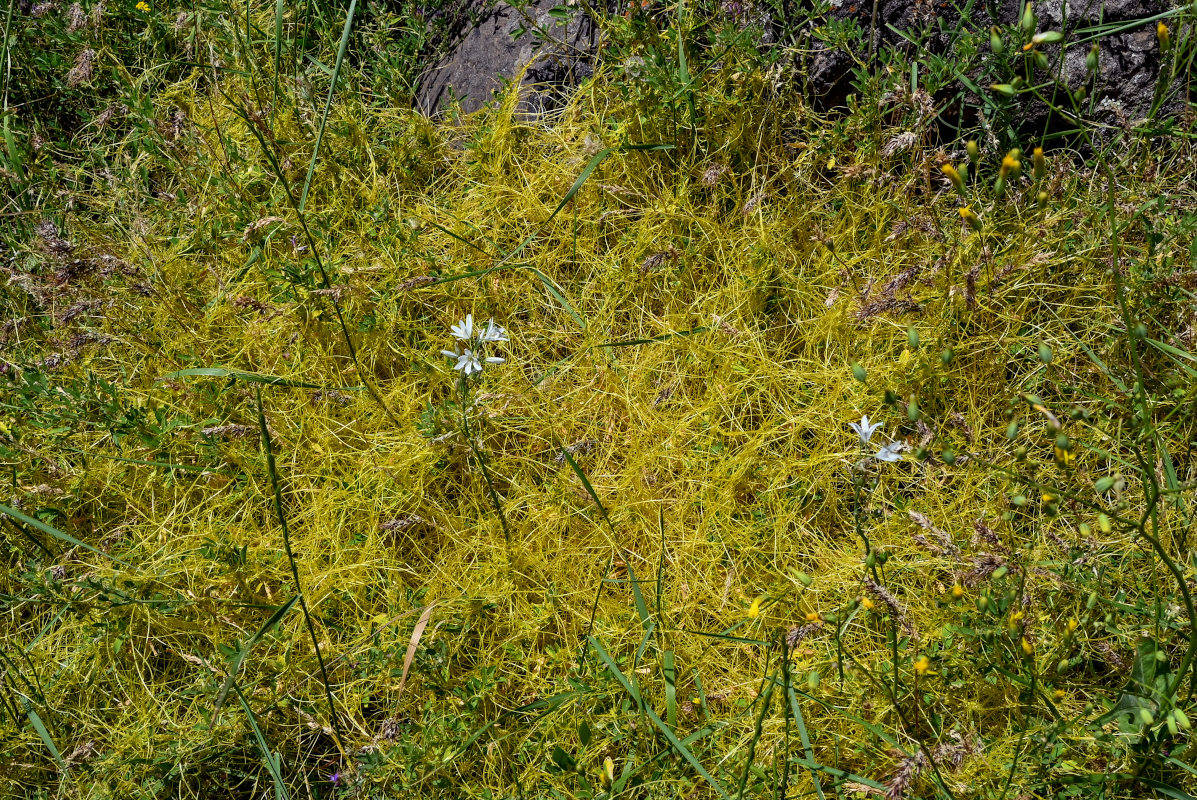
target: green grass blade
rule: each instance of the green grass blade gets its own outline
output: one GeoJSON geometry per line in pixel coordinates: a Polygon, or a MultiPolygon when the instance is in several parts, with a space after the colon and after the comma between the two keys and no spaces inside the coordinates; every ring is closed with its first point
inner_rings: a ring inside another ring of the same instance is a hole
{"type": "Polygon", "coordinates": [[[597,167],[615,151],[611,148],[604,148],[592,157],[568,191],[545,221],[540,225],[504,257],[504,261],[511,260],[523,250],[535,237],[541,228],[553,220],[557,215],[574,197],[597,167]]]}
{"type": "Polygon", "coordinates": [[[581,469],[567,449],[563,447],[561,452],[565,460],[582,483],[585,489],[596,505],[605,523],[610,528],[611,524],[605,507],[585,474],[581,469]]]}
{"type": "Polygon", "coordinates": [[[676,676],[675,656],[673,650],[668,650],[663,654],[662,663],[662,669],[665,683],[666,701],[666,720],[671,729],[677,729],[676,676]]]}
{"type": "Polygon", "coordinates": [[[645,704],[636,690],[595,637],[591,636],[588,640],[598,656],[610,672],[643,711],[653,725],[658,728],[675,751],[694,768],[696,772],[708,782],[722,800],[732,800],[722,786],[701,764],[684,744],[650,707],[645,704]]]}
{"type": "Polygon", "coordinates": [[[102,551],[76,538],[6,505],[0,504],[0,512],[10,517],[71,545],[85,549],[105,557],[120,564],[132,567],[130,563],[102,551]]]}
{"type": "Polygon", "coordinates": [[[299,599],[299,595],[294,595],[291,599],[277,608],[274,612],[253,635],[249,637],[244,645],[235,656],[228,675],[218,695],[215,707],[216,714],[220,711],[236,676],[245,658],[253,647],[270,631],[278,625],[299,599]]]}
{"type": "Polygon", "coordinates": [[[282,775],[281,756],[276,753],[272,753],[269,745],[256,717],[239,686],[234,681],[233,686],[241,706],[245,712],[257,745],[262,755],[267,769],[271,776],[275,791],[276,800],[289,800],[289,792],[282,775]]]}
{"type": "MultiPolygon", "coordinates": [[[[816,763],[814,757],[813,750],[798,699],[792,685],[786,684],[785,689],[788,696],[791,712],[796,725],[806,761],[812,764],[816,763]]],[[[811,776],[817,796],[822,800],[824,796],[818,775],[819,770],[811,768],[811,776]]]]}
{"type": "Polygon", "coordinates": [[[574,308],[565,295],[564,290],[550,278],[539,270],[528,265],[526,268],[538,278],[546,290],[566,311],[574,320],[583,331],[587,326],[585,318],[578,312],[574,308]]]}
{"type": "Polygon", "coordinates": [[[653,623],[646,602],[639,585],[639,580],[636,575],[633,568],[630,563],[627,566],[632,592],[636,609],[642,625],[647,634],[653,623]]]}
{"type": "Polygon", "coordinates": [[[710,329],[704,326],[688,330],[666,333],[654,337],[606,342],[594,345],[595,348],[606,347],[619,347],[630,346],[653,343],[664,341],[676,337],[686,337],[706,332],[710,329]]]}
{"type": "Polygon", "coordinates": [[[282,39],[283,14],[285,7],[285,0],[276,0],[275,9],[274,50],[274,90],[275,104],[277,105],[280,83],[282,39]]]}
{"type": "Polygon", "coordinates": [[[53,760],[63,772],[67,772],[68,768],[42,720],[35,710],[31,707],[27,701],[21,700],[24,704],[26,714],[33,728],[47,748],[53,760]]]}
{"type": "MultiPolygon", "coordinates": [[[[208,377],[229,378],[263,385],[313,389],[326,389],[333,388],[317,384],[280,377],[218,367],[202,367],[181,370],[167,374],[159,380],[165,380],[184,377],[208,377]]],[[[349,391],[360,390],[364,388],[360,386],[335,388],[342,391],[349,391]]]]}
{"type": "Polygon", "coordinates": [[[660,539],[660,556],[656,584],[656,609],[658,617],[663,623],[663,594],[666,569],[666,557],[667,553],[665,536],[664,513],[663,508],[658,507],[658,524],[660,539]]]}
{"type": "Polygon", "coordinates": [[[255,399],[261,439],[272,490],[274,508],[282,533],[284,551],[296,589],[296,596],[316,655],[321,681],[325,692],[333,735],[339,747],[344,751],[343,738],[330,681],[311,613],[305,599],[295,556],[290,542],[290,531],[282,500],[281,483],[278,475],[270,431],[265,418],[260,389],[255,386],[255,399]]]}
{"type": "Polygon", "coordinates": [[[737,794],[737,800],[743,800],[747,785],[748,776],[752,768],[758,743],[763,733],[763,724],[770,707],[773,691],[777,683],[777,671],[768,681],[760,698],[761,703],[754,727],[753,734],[748,746],[748,750],[741,776],[737,794]]]}
{"type": "Polygon", "coordinates": [[[335,92],[337,82],[349,40],[358,0],[351,0],[347,11],[332,74],[328,93],[316,141],[303,186],[297,212],[302,214],[306,206],[306,202],[312,181],[335,92]]]}

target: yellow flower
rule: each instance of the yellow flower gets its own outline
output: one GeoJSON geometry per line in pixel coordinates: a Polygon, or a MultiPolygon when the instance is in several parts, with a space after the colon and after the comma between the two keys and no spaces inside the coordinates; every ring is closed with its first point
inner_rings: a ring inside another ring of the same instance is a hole
{"type": "Polygon", "coordinates": [[[1059,700],[1063,699],[1068,695],[1065,691],[1061,689],[1057,689],[1054,693],[1055,699],[1059,700]]]}
{"type": "Polygon", "coordinates": [[[747,614],[749,618],[754,618],[760,615],[761,606],[765,596],[759,596],[751,604],[748,610],[747,614]]]}
{"type": "Polygon", "coordinates": [[[876,604],[868,597],[866,596],[861,598],[861,605],[867,610],[872,610],[876,604]]]}
{"type": "Polygon", "coordinates": [[[1157,36],[1160,46],[1161,52],[1167,52],[1170,48],[1170,33],[1166,24],[1162,21],[1157,23],[1157,36]]]}
{"type": "Polygon", "coordinates": [[[1021,647],[1025,655],[1029,657],[1034,654],[1034,645],[1025,637],[1021,637],[1021,647]]]}
{"type": "Polygon", "coordinates": [[[1041,495],[1041,500],[1043,504],[1050,504],[1054,503],[1059,499],[1058,496],[1050,492],[1043,492],[1041,495]]]}
{"type": "Polygon", "coordinates": [[[1004,157],[999,170],[999,175],[1004,178],[1008,174],[1012,173],[1016,175],[1021,167],[1021,162],[1016,155],[1014,149],[1004,157]]]}
{"type": "Polygon", "coordinates": [[[1056,445],[1054,453],[1057,464],[1063,467],[1071,466],[1075,458],[1075,454],[1070,450],[1066,450],[1057,446],[1056,445]]]}
{"type": "Polygon", "coordinates": [[[930,666],[930,661],[928,657],[924,655],[920,655],[915,661],[913,665],[915,672],[920,676],[928,673],[930,666]]]}
{"type": "Polygon", "coordinates": [[[952,164],[945,164],[940,168],[943,173],[951,182],[958,192],[964,192],[964,184],[963,179],[958,170],[952,164]]]}
{"type": "Polygon", "coordinates": [[[821,621],[821,615],[817,612],[812,611],[805,614],[805,618],[807,622],[817,622],[821,621]]]}
{"type": "Polygon", "coordinates": [[[1074,632],[1077,628],[1079,624],[1077,619],[1074,616],[1067,621],[1066,626],[1067,632],[1070,634],[1074,632]]]}
{"type": "Polygon", "coordinates": [[[962,598],[964,596],[965,592],[964,588],[959,584],[954,584],[951,590],[953,598],[958,599],[962,598]]]}
{"type": "Polygon", "coordinates": [[[149,13],[151,9],[148,3],[143,0],[139,0],[135,7],[138,10],[144,13],[149,13]]]}
{"type": "Polygon", "coordinates": [[[959,207],[958,211],[962,219],[971,227],[975,230],[980,231],[982,226],[981,220],[972,209],[971,206],[959,207]]]}

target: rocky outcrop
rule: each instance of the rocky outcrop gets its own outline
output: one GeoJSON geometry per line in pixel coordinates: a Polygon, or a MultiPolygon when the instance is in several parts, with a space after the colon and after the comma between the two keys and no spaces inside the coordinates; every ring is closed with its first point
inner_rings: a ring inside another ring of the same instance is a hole
{"type": "Polygon", "coordinates": [[[593,72],[597,43],[597,32],[589,17],[573,8],[568,15],[555,13],[560,0],[534,0],[521,9],[503,2],[483,8],[477,22],[458,35],[450,45],[448,54],[425,72],[416,87],[416,107],[425,114],[436,115],[456,100],[465,113],[481,109],[517,75],[523,74],[523,85],[530,89],[521,94],[520,111],[533,116],[560,104],[570,89],[593,72]]]}

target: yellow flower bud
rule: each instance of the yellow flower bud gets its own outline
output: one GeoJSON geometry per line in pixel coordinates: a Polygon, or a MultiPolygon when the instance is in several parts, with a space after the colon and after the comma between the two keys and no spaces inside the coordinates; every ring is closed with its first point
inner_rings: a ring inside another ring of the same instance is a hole
{"type": "Polygon", "coordinates": [[[762,602],[766,599],[763,595],[753,600],[748,610],[747,615],[750,618],[754,618],[760,615],[762,602]]]}
{"type": "Polygon", "coordinates": [[[1003,158],[999,171],[1000,177],[1006,177],[1007,175],[1016,176],[1021,168],[1021,163],[1018,158],[1017,151],[1013,150],[1003,158]]]}
{"type": "Polygon", "coordinates": [[[969,226],[979,232],[982,228],[982,224],[980,219],[971,208],[971,206],[959,207],[958,211],[961,217],[969,226]]]}
{"type": "Polygon", "coordinates": [[[871,610],[875,607],[875,603],[867,596],[866,597],[862,597],[860,601],[862,606],[867,610],[871,610]]]}
{"type": "Polygon", "coordinates": [[[1021,648],[1026,656],[1031,657],[1034,653],[1034,645],[1024,636],[1020,640],[1021,648]]]}
{"type": "Polygon", "coordinates": [[[964,193],[964,181],[961,175],[953,165],[946,164],[941,167],[942,172],[949,179],[958,192],[964,193]]]}
{"type": "Polygon", "coordinates": [[[959,599],[964,596],[965,592],[964,588],[958,583],[952,586],[951,592],[954,599],[959,599]]]}
{"type": "Polygon", "coordinates": [[[930,661],[928,657],[924,655],[920,655],[915,661],[913,665],[915,672],[920,676],[925,674],[929,671],[930,665],[930,661]]]}
{"type": "Polygon", "coordinates": [[[1156,30],[1161,52],[1169,52],[1171,44],[1169,28],[1162,20],[1157,23],[1156,30]]]}
{"type": "Polygon", "coordinates": [[[1046,172],[1046,160],[1043,151],[1041,147],[1036,147],[1033,151],[1033,173],[1035,180],[1042,180],[1046,172]]]}

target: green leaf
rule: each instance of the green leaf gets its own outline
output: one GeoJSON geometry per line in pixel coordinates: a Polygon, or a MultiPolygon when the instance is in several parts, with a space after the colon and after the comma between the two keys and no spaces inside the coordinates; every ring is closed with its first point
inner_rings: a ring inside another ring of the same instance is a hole
{"type": "Polygon", "coordinates": [[[53,537],[72,545],[91,551],[123,565],[133,567],[130,563],[102,551],[76,538],[6,505],[0,504],[0,512],[53,537]]]}
{"type": "Polygon", "coordinates": [[[64,761],[58,749],[55,745],[48,731],[40,717],[34,709],[30,706],[28,702],[22,699],[25,708],[26,714],[33,728],[49,751],[52,758],[63,772],[68,772],[68,766],[64,761]]]}
{"type": "Polygon", "coordinates": [[[272,753],[268,742],[261,729],[256,716],[248,704],[239,686],[234,681],[232,685],[237,695],[239,702],[246,714],[258,748],[262,754],[265,764],[274,784],[276,800],[289,800],[289,793],[282,774],[281,757],[278,753],[272,753]]]}
{"type": "Polygon", "coordinates": [[[606,509],[585,474],[578,465],[566,448],[563,447],[561,451],[565,460],[582,483],[584,487],[598,508],[603,519],[610,529],[611,525],[606,509]]]}
{"type": "MultiPolygon", "coordinates": [[[[170,373],[162,377],[161,381],[184,377],[206,377],[229,378],[258,384],[274,386],[285,386],[295,388],[322,389],[333,388],[321,385],[281,377],[241,371],[217,367],[202,367],[186,369],[170,373]]],[[[355,386],[351,387],[334,387],[342,391],[349,391],[362,390],[365,386],[355,386]]]]}
{"type": "Polygon", "coordinates": [[[217,698],[215,705],[215,711],[219,713],[236,676],[240,669],[244,659],[253,647],[270,631],[278,625],[299,599],[299,595],[295,595],[285,603],[277,608],[272,614],[248,640],[235,656],[227,677],[217,698]]]}
{"type": "Polygon", "coordinates": [[[555,745],[551,753],[551,759],[562,770],[568,772],[573,771],[576,767],[576,762],[565,750],[558,745],[555,745]]]}
{"type": "Polygon", "coordinates": [[[297,210],[301,216],[305,208],[307,199],[318,158],[323,137],[336,88],[337,81],[349,40],[357,4],[357,0],[350,0],[344,23],[324,109],[317,137],[309,165],[297,210]]]}

